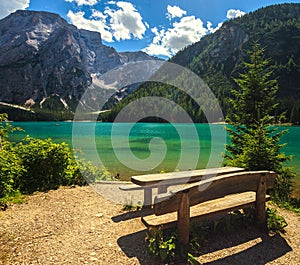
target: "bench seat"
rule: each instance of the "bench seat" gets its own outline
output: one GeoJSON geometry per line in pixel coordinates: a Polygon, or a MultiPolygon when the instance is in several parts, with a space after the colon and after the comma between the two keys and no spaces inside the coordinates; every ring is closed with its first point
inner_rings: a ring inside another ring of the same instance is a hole
{"type": "Polygon", "coordinates": [[[221,167],[217,168],[212,168],[196,170],[188,171],[172,172],[160,174],[152,174],[133,176],[131,177],[132,184],[118,186],[120,190],[129,192],[131,191],[144,190],[144,201],[143,205],[151,207],[153,203],[152,194],[152,189],[157,189],[158,194],[166,193],[169,187],[189,183],[194,183],[206,179],[225,174],[231,173],[235,173],[244,171],[244,168],[232,167],[221,167]]]}
{"type": "MultiPolygon", "coordinates": [[[[199,222],[210,218],[214,218],[239,209],[246,208],[251,206],[255,206],[256,200],[256,192],[250,191],[241,193],[229,195],[216,199],[204,202],[190,207],[190,215],[191,221],[195,222],[199,222]]],[[[173,212],[158,216],[154,214],[148,216],[142,217],[142,221],[146,227],[161,227],[164,229],[176,226],[177,222],[177,212],[173,212]]],[[[270,195],[266,195],[266,200],[269,200],[270,195]]]]}
{"type": "Polygon", "coordinates": [[[143,190],[146,188],[144,187],[139,185],[133,184],[129,184],[127,185],[123,185],[119,186],[119,189],[125,191],[141,190],[143,190]]]}

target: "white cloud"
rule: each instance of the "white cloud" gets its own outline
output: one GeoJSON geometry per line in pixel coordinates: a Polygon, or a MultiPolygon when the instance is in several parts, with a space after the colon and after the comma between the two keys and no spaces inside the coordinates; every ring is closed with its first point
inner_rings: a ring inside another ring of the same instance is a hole
{"type": "Polygon", "coordinates": [[[86,14],[83,11],[75,13],[70,10],[67,15],[71,22],[73,24],[79,28],[84,29],[100,32],[103,40],[110,42],[123,40],[130,39],[133,37],[140,39],[142,39],[146,29],[150,26],[146,23],[144,23],[140,14],[131,3],[122,1],[116,2],[110,1],[110,5],[114,5],[114,8],[108,6],[103,12],[93,9],[92,8],[92,13],[89,17],[85,17],[86,14]]]}
{"type": "Polygon", "coordinates": [[[146,47],[144,51],[152,55],[162,55],[170,57],[172,55],[173,55],[181,49],[188,45],[196,42],[200,40],[202,36],[206,35],[209,31],[203,26],[203,22],[199,18],[195,18],[195,16],[186,16],[181,18],[179,22],[174,22],[171,28],[167,29],[168,30],[163,29],[159,31],[157,28],[153,28],[152,31],[155,35],[151,44],[146,47]]]}
{"type": "Polygon", "coordinates": [[[240,17],[246,14],[246,13],[240,10],[230,9],[227,11],[227,17],[228,19],[232,19],[238,17],[240,17]]]}
{"type": "Polygon", "coordinates": [[[67,2],[71,2],[69,3],[76,2],[78,6],[87,5],[92,6],[96,4],[97,4],[98,0],[64,0],[67,2]]]}
{"type": "Polygon", "coordinates": [[[8,1],[1,0],[0,3],[0,19],[19,9],[23,10],[29,7],[30,1],[31,0],[6,0],[8,1]]]}
{"type": "Polygon", "coordinates": [[[106,24],[106,18],[107,16],[99,11],[93,11],[91,18],[92,17],[96,18],[94,19],[87,19],[84,17],[85,13],[84,12],[80,12],[74,13],[70,10],[67,15],[71,22],[73,24],[79,28],[93,31],[97,31],[101,33],[101,35],[102,39],[108,42],[113,42],[113,36],[111,32],[110,33],[109,28],[106,24]]]}
{"type": "Polygon", "coordinates": [[[138,39],[142,39],[144,34],[146,30],[146,26],[143,22],[140,14],[131,3],[127,2],[120,1],[115,3],[119,9],[117,10],[108,8],[103,12],[109,16],[110,16],[110,27],[113,33],[114,38],[118,41],[121,40],[131,39],[131,35],[138,39]]]}
{"type": "Polygon", "coordinates": [[[176,6],[172,6],[168,5],[167,7],[167,11],[168,11],[166,14],[167,18],[171,20],[172,18],[176,18],[176,17],[180,18],[181,17],[187,13],[186,11],[181,9],[180,7],[176,6]]]}
{"type": "Polygon", "coordinates": [[[223,22],[218,23],[217,27],[215,28],[212,27],[212,24],[209,20],[207,23],[207,28],[210,33],[214,33],[215,32],[220,28],[221,28],[221,27],[223,24],[223,22]]]}

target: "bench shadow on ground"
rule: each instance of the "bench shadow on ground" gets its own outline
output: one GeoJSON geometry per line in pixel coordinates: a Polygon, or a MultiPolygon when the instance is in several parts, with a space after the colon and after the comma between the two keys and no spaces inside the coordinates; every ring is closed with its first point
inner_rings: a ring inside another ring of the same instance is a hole
{"type": "MultiPolygon", "coordinates": [[[[258,265],[273,261],[293,250],[279,233],[271,236],[254,227],[246,229],[238,229],[230,233],[225,233],[212,236],[208,240],[202,247],[200,255],[195,255],[196,258],[200,257],[201,262],[201,255],[209,254],[212,261],[200,264],[207,265],[251,265],[255,264],[258,265]],[[234,251],[234,247],[243,244],[256,239],[259,239],[260,242],[252,244],[250,247],[246,247],[241,251],[234,251]],[[218,259],[218,254],[213,253],[220,250],[228,252],[227,256],[218,259]],[[216,258],[212,256],[216,254],[216,258]]],[[[147,244],[145,241],[146,232],[146,228],[145,230],[118,238],[118,244],[123,251],[129,258],[136,257],[142,265],[154,264],[162,264],[151,256],[148,251],[147,244]]]]}
{"type": "Polygon", "coordinates": [[[271,236],[255,227],[250,227],[252,228],[246,230],[240,229],[230,233],[216,236],[214,238],[210,238],[209,240],[203,247],[201,255],[212,253],[216,251],[221,250],[228,251],[229,253],[226,257],[221,258],[217,259],[217,258],[210,262],[202,263],[208,265],[221,265],[244,264],[242,265],[265,264],[275,260],[279,258],[292,250],[286,241],[280,234],[276,234],[271,236]],[[244,250],[240,251],[234,251],[234,247],[242,244],[245,244],[244,250]],[[247,242],[251,241],[256,239],[259,239],[260,242],[251,244],[251,246],[247,248],[247,242]],[[230,255],[230,252],[237,252],[230,255]]]}

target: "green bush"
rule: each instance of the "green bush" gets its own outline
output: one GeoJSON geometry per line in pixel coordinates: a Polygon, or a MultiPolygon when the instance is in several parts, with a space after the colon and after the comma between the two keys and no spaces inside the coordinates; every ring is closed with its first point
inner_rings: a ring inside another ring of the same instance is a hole
{"type": "Polygon", "coordinates": [[[64,185],[75,184],[73,180],[73,175],[77,168],[72,151],[66,143],[55,143],[50,139],[43,140],[26,137],[24,142],[20,142],[14,146],[14,151],[21,160],[26,172],[22,177],[18,179],[18,186],[21,192],[29,194],[35,191],[45,191],[51,189],[57,189],[59,186],[64,185]]]}
{"type": "Polygon", "coordinates": [[[84,159],[76,159],[77,164],[76,165],[76,169],[73,175],[74,180],[77,180],[77,182],[80,182],[80,180],[84,180],[88,182],[88,183],[102,180],[106,181],[107,180],[112,180],[112,176],[111,175],[107,170],[106,168],[96,166],[89,161],[85,161],[84,159]]]}
{"type": "Polygon", "coordinates": [[[45,191],[67,185],[84,185],[88,182],[93,182],[99,180],[111,180],[112,178],[109,172],[104,168],[98,167],[82,159],[76,159],[72,151],[66,143],[55,143],[50,139],[43,140],[26,137],[23,142],[13,144],[7,141],[3,141],[3,147],[0,153],[0,199],[19,191],[24,194],[30,194],[36,191],[45,191]]]}
{"type": "Polygon", "coordinates": [[[282,216],[278,215],[276,209],[267,208],[266,212],[267,214],[267,227],[269,231],[271,231],[275,232],[279,231],[283,232],[285,227],[287,226],[287,222],[286,221],[282,216]]]}
{"type": "Polygon", "coordinates": [[[93,182],[97,180],[111,180],[111,175],[103,168],[95,166],[93,164],[82,159],[76,159],[72,151],[66,143],[55,143],[50,139],[43,140],[26,137],[24,142],[19,143],[14,147],[15,151],[21,159],[22,163],[26,171],[19,180],[18,185],[19,188],[22,193],[31,193],[35,191],[46,191],[52,189],[56,189],[60,186],[71,185],[84,185],[88,182],[93,182]]]}
{"type": "Polygon", "coordinates": [[[149,229],[148,234],[147,232],[146,240],[149,242],[148,247],[149,251],[155,256],[159,258],[161,261],[171,263],[169,262],[174,262],[176,259],[176,245],[178,245],[177,239],[177,235],[175,232],[169,233],[164,233],[159,229],[149,229]]]}
{"type": "Polygon", "coordinates": [[[29,194],[38,191],[46,191],[52,189],[56,189],[60,186],[67,185],[83,185],[87,182],[91,182],[99,180],[111,180],[112,178],[109,172],[104,168],[98,167],[82,159],[77,159],[74,155],[73,150],[65,143],[55,143],[50,139],[35,139],[28,136],[21,142],[17,143],[11,143],[8,139],[9,133],[20,129],[6,122],[8,118],[7,114],[0,114],[0,202],[8,199],[6,198],[20,192],[24,194],[29,194]]]}
{"type": "Polygon", "coordinates": [[[0,201],[9,196],[15,193],[18,189],[17,184],[16,186],[16,181],[18,181],[26,171],[23,165],[21,160],[16,153],[12,152],[11,146],[8,142],[4,142],[3,144],[3,148],[0,152],[0,201]]]}

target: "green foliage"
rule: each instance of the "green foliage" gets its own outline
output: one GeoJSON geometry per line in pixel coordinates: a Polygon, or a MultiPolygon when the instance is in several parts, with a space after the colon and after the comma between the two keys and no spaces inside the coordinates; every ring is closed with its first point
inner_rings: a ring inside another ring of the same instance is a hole
{"type": "Polygon", "coordinates": [[[177,236],[175,232],[167,233],[163,233],[163,231],[159,229],[149,229],[147,233],[146,240],[149,242],[148,247],[150,252],[164,262],[174,262],[176,255],[176,250],[177,236]]]}
{"type": "Polygon", "coordinates": [[[198,42],[183,49],[176,54],[170,61],[181,65],[190,69],[204,79],[218,99],[225,115],[231,114],[232,109],[228,102],[231,97],[229,93],[231,87],[237,85],[231,80],[231,76],[236,76],[240,71],[239,61],[247,60],[248,55],[243,50],[249,49],[255,40],[259,40],[261,46],[265,48],[265,53],[267,57],[271,59],[270,64],[270,69],[274,71],[274,75],[278,77],[279,89],[279,103],[276,109],[277,114],[287,110],[287,118],[285,122],[292,122],[299,125],[300,119],[300,111],[299,107],[300,101],[299,87],[300,79],[300,49],[299,51],[300,39],[299,35],[300,29],[300,3],[295,4],[286,4],[274,5],[263,8],[240,17],[225,22],[221,28],[214,33],[205,36],[198,42]]]}
{"type": "Polygon", "coordinates": [[[190,240],[187,252],[184,250],[179,241],[177,232],[173,229],[162,230],[160,229],[150,228],[147,233],[146,239],[148,243],[148,248],[151,253],[165,263],[172,264],[179,264],[186,252],[189,264],[201,264],[193,257],[200,254],[201,254],[201,244],[207,241],[209,236],[218,232],[223,233],[230,233],[235,228],[243,226],[247,227],[249,223],[253,223],[253,209],[245,209],[243,212],[237,211],[218,220],[201,222],[201,225],[193,223],[190,228],[190,240]]]}
{"type": "Polygon", "coordinates": [[[252,50],[248,51],[249,59],[250,62],[243,62],[243,68],[247,71],[243,73],[240,73],[238,78],[234,78],[234,80],[238,86],[238,89],[231,89],[234,98],[230,101],[233,107],[232,120],[240,124],[250,127],[260,124],[262,120],[266,123],[270,123],[270,116],[275,109],[277,105],[275,102],[275,95],[278,89],[278,85],[276,80],[271,78],[273,74],[273,71],[269,69],[270,59],[264,59],[264,51],[258,43],[254,43],[252,50]]]}
{"type": "Polygon", "coordinates": [[[286,209],[295,213],[299,215],[300,215],[300,199],[298,198],[290,198],[289,200],[285,201],[276,201],[276,204],[280,207],[286,209]]]}
{"type": "Polygon", "coordinates": [[[282,216],[278,215],[276,209],[267,208],[266,212],[267,214],[267,227],[269,231],[278,232],[278,231],[283,232],[285,227],[287,226],[287,222],[285,220],[282,216]]]}
{"type": "MultiPolygon", "coordinates": [[[[52,189],[56,189],[63,185],[84,185],[87,181],[108,180],[112,179],[108,171],[103,168],[97,167],[82,159],[76,159],[72,151],[66,143],[55,143],[50,139],[37,139],[26,137],[22,142],[16,143],[12,143],[7,140],[8,133],[16,129],[10,123],[5,123],[0,126],[0,132],[3,137],[2,146],[0,150],[0,202],[8,201],[11,196],[18,196],[19,193],[28,194],[38,191],[46,191],[52,189]]],[[[7,115],[0,115],[0,120],[7,119],[7,115]]]]}
{"type": "Polygon", "coordinates": [[[63,110],[59,109],[58,110],[50,109],[43,109],[37,108],[27,109],[27,110],[12,106],[6,106],[0,105],[0,112],[5,113],[7,113],[10,118],[14,121],[58,121],[73,120],[74,116],[74,114],[72,111],[64,109],[63,110]]]}
{"type": "Polygon", "coordinates": [[[276,108],[275,96],[277,89],[276,80],[271,78],[272,72],[269,68],[269,60],[264,59],[264,51],[258,43],[254,43],[252,50],[248,52],[250,61],[243,63],[244,69],[238,78],[234,78],[238,85],[238,89],[231,89],[235,98],[231,102],[234,113],[228,119],[230,125],[226,128],[230,137],[231,143],[226,146],[225,163],[227,165],[242,167],[251,170],[271,170],[276,172],[279,176],[276,181],[275,188],[273,194],[275,199],[280,200],[288,200],[292,190],[292,179],[294,175],[290,169],[284,167],[284,163],[292,158],[285,155],[281,150],[284,145],[280,143],[280,139],[284,135],[286,131],[281,131],[271,126],[275,118],[271,116],[276,108]]]}
{"type": "Polygon", "coordinates": [[[83,159],[78,159],[77,157],[76,162],[76,164],[74,168],[73,178],[76,179],[76,183],[80,183],[78,184],[84,185],[85,181],[89,182],[87,183],[98,181],[108,181],[113,180],[111,175],[110,172],[108,172],[106,168],[96,166],[89,161],[87,161],[83,159]]]}
{"type": "Polygon", "coordinates": [[[129,203],[125,203],[122,208],[123,211],[133,211],[137,210],[137,211],[142,209],[142,206],[140,202],[139,201],[138,205],[134,205],[132,202],[132,201],[129,203]]]}
{"type": "Polygon", "coordinates": [[[8,121],[8,115],[5,113],[0,113],[0,141],[1,143],[1,139],[7,139],[9,133],[10,133],[17,130],[21,130],[21,128],[12,126],[8,121]]]}
{"type": "Polygon", "coordinates": [[[0,152],[0,201],[6,201],[8,198],[16,193],[18,189],[16,182],[21,178],[26,171],[23,165],[21,160],[16,153],[12,151],[12,147],[6,140],[3,144],[3,148],[0,152]]]}
{"type": "Polygon", "coordinates": [[[131,211],[135,210],[135,207],[132,202],[128,203],[125,203],[122,208],[123,211],[131,211]]]}
{"type": "Polygon", "coordinates": [[[26,173],[18,181],[18,186],[21,192],[29,194],[35,191],[45,191],[51,189],[56,189],[60,186],[74,184],[73,174],[76,169],[76,163],[73,157],[73,153],[66,143],[56,144],[58,143],[53,143],[51,139],[42,140],[26,137],[24,142],[19,143],[14,147],[15,153],[19,156],[26,171],[26,173]]]}
{"type": "MultiPolygon", "coordinates": [[[[161,117],[165,117],[169,122],[187,122],[184,120],[180,121],[181,113],[181,108],[186,111],[194,122],[207,122],[203,111],[195,100],[179,88],[173,87],[173,86],[157,82],[146,82],[140,85],[139,89],[132,93],[116,105],[110,111],[99,115],[99,120],[112,122],[126,105],[127,107],[126,115],[122,117],[122,121],[131,121],[135,119],[135,117],[144,117],[143,121],[146,122],[167,122],[166,121],[157,117],[148,117],[150,110],[154,112],[159,113],[161,117]],[[154,97],[158,97],[166,99],[176,103],[176,106],[171,105],[164,102],[160,102],[154,97]],[[134,105],[129,104],[138,100],[141,99],[141,103],[134,105]],[[147,97],[147,100],[142,99],[147,97]]],[[[201,102],[208,108],[214,108],[216,104],[212,104],[209,96],[202,93],[201,96],[202,97],[201,102]]],[[[191,90],[196,86],[189,79],[185,82],[190,82],[189,86],[191,90]]],[[[183,77],[178,76],[178,84],[183,81],[183,77]]],[[[200,94],[194,91],[192,91],[190,94],[200,94]]]]}
{"type": "Polygon", "coordinates": [[[201,263],[197,261],[191,253],[188,253],[188,260],[189,264],[194,265],[201,265],[201,263]]]}

